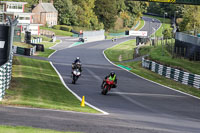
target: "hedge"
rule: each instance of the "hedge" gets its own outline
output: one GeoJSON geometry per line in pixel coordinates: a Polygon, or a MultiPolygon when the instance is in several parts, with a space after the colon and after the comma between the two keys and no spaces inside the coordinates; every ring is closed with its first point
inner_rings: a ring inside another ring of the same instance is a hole
{"type": "Polygon", "coordinates": [[[59,30],[68,31],[70,32],[72,29],[72,27],[71,26],[61,25],[57,25],[53,26],[53,29],[59,30]]]}

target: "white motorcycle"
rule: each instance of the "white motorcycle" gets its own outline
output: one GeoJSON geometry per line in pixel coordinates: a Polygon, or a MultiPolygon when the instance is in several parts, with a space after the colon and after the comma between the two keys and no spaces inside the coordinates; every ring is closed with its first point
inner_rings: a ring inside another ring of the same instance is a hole
{"type": "MultiPolygon", "coordinates": [[[[78,68],[74,68],[72,71],[72,84],[75,84],[76,83],[78,79],[81,75],[80,69],[77,67],[78,68]]],[[[81,67],[80,65],[79,67],[81,67]]]]}

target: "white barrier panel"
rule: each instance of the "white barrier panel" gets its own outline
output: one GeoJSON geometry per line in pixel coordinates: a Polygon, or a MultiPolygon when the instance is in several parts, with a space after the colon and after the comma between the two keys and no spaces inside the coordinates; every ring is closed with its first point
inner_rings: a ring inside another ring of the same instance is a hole
{"type": "Polygon", "coordinates": [[[130,30],[129,33],[129,35],[136,36],[147,36],[147,31],[136,31],[130,30]]]}

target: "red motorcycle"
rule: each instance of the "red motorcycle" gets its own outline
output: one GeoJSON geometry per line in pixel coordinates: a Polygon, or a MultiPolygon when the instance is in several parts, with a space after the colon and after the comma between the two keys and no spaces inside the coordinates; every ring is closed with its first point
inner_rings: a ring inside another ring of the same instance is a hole
{"type": "Polygon", "coordinates": [[[114,81],[113,81],[108,78],[107,78],[103,86],[101,94],[102,93],[104,95],[106,95],[108,91],[110,91],[114,84],[114,81]]]}

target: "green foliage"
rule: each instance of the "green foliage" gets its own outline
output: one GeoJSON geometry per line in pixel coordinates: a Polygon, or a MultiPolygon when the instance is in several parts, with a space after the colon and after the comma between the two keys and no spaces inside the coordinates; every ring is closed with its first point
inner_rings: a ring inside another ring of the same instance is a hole
{"type": "Polygon", "coordinates": [[[55,25],[51,28],[58,30],[60,30],[61,25],[55,25]]]}
{"type": "Polygon", "coordinates": [[[132,28],[132,26],[138,22],[142,16],[142,13],[145,12],[146,12],[148,5],[148,3],[146,2],[141,2],[129,1],[125,1],[126,7],[127,7],[127,11],[130,17],[130,19],[127,24],[128,27],[131,28],[132,28]]]}
{"type": "Polygon", "coordinates": [[[76,1],[72,1],[77,5],[77,10],[76,12],[78,24],[81,27],[87,27],[89,29],[99,29],[103,28],[103,25],[100,23],[99,22],[97,17],[94,11],[95,4],[95,0],[81,0],[76,1]]]}
{"type": "Polygon", "coordinates": [[[196,30],[200,29],[200,6],[186,5],[188,6],[184,6],[183,15],[183,20],[180,24],[179,26],[181,31],[187,31],[196,30]]]}
{"type": "Polygon", "coordinates": [[[171,28],[167,28],[169,29],[165,29],[163,33],[164,37],[164,39],[168,39],[172,38],[172,30],[174,29],[171,28]]]}
{"type": "Polygon", "coordinates": [[[54,3],[55,8],[58,10],[58,20],[59,24],[70,25],[78,25],[76,12],[77,8],[77,7],[75,4],[74,6],[71,0],[56,0],[54,3]]]}
{"type": "Polygon", "coordinates": [[[163,18],[165,11],[168,15],[166,16],[169,17],[173,18],[176,11],[178,11],[178,13],[176,13],[176,17],[181,17],[182,15],[183,5],[170,4],[166,3],[159,3],[153,2],[149,4],[148,12],[151,13],[157,14],[158,16],[162,16],[163,18]]]}
{"type": "Polygon", "coordinates": [[[117,7],[116,0],[96,0],[95,3],[96,7],[95,8],[95,12],[98,17],[99,21],[103,23],[104,24],[104,28],[107,30],[114,27],[115,25],[116,18],[117,12],[117,7]]]}

